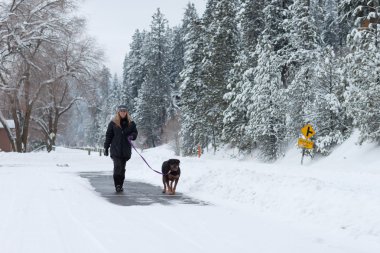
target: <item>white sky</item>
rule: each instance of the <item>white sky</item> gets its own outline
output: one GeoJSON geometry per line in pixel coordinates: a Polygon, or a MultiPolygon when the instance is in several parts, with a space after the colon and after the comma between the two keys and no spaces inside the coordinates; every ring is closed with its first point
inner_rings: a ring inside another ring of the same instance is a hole
{"type": "Polygon", "coordinates": [[[97,39],[97,41],[104,50],[106,55],[106,64],[109,68],[112,74],[117,73],[120,77],[122,73],[122,66],[124,58],[129,49],[132,37],[136,29],[143,30],[149,30],[153,15],[156,11],[158,7],[169,22],[170,27],[180,24],[186,7],[188,2],[194,2],[199,15],[203,14],[207,0],[106,0],[85,0],[80,6],[80,12],[87,18],[88,24],[89,34],[97,39]]]}

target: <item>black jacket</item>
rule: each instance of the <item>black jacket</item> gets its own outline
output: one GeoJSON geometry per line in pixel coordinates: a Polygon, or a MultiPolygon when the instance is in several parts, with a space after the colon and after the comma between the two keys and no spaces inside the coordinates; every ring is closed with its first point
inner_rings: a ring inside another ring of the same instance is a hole
{"type": "Polygon", "coordinates": [[[122,158],[126,158],[128,161],[131,157],[131,146],[128,140],[128,137],[131,136],[134,141],[137,137],[138,133],[135,122],[132,120],[128,127],[128,120],[121,120],[121,128],[114,123],[116,122],[111,121],[108,126],[106,133],[106,138],[104,144],[104,148],[106,149],[110,148],[110,153],[111,157],[122,158]]]}

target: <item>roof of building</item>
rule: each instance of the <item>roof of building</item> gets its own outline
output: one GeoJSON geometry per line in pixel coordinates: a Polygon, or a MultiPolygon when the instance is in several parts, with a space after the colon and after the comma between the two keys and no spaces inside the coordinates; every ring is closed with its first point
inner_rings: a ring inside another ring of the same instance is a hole
{"type": "MultiPolygon", "coordinates": [[[[7,125],[11,128],[15,128],[15,125],[13,120],[6,120],[7,125]]],[[[4,128],[1,122],[0,123],[0,129],[3,128],[4,128]]]]}

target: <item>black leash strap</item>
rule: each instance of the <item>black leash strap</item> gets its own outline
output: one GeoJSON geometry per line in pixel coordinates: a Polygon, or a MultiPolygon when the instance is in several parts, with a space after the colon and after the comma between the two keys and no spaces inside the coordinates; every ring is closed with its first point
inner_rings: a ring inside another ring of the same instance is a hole
{"type": "Polygon", "coordinates": [[[131,140],[128,139],[129,142],[133,148],[140,156],[150,169],[159,174],[164,175],[164,174],[159,171],[155,170],[151,167],[143,156],[139,153],[134,145],[131,140]]]}

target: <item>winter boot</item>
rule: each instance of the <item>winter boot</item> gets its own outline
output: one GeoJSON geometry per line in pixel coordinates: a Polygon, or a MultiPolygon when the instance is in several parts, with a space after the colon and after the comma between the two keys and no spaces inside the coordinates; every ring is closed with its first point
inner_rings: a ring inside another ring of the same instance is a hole
{"type": "Polygon", "coordinates": [[[119,185],[117,185],[116,188],[116,192],[119,192],[117,193],[122,192],[123,192],[123,187],[119,185]]]}

